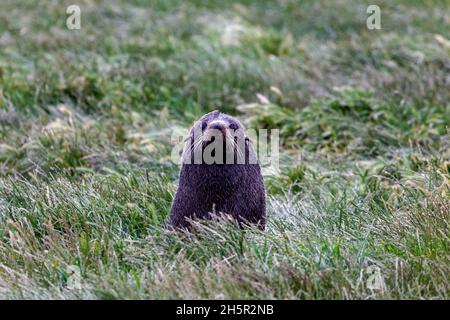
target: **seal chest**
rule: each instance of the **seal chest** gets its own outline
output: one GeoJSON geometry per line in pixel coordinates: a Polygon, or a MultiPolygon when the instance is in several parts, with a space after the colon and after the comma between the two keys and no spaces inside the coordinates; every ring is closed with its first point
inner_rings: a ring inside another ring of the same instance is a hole
{"type": "Polygon", "coordinates": [[[250,140],[246,135],[244,126],[235,118],[217,111],[213,111],[205,115],[196,122],[192,128],[184,146],[179,177],[179,184],[170,213],[169,227],[189,229],[190,225],[189,219],[209,219],[214,214],[229,214],[241,224],[252,223],[264,230],[266,217],[264,182],[256,155],[250,140]]]}

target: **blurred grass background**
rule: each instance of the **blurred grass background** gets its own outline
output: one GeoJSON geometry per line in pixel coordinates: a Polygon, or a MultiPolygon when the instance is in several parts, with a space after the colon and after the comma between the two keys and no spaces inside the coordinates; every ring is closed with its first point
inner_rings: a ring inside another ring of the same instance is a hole
{"type": "Polygon", "coordinates": [[[66,30],[66,9],[73,1],[21,1],[3,0],[0,4],[0,298],[102,298],[281,298],[286,299],[449,298],[449,279],[450,145],[448,130],[450,119],[450,5],[448,1],[326,1],[262,0],[221,1],[192,0],[76,1],[81,9],[81,30],[66,30]],[[177,182],[178,166],[170,161],[172,129],[187,126],[206,112],[217,108],[240,118],[250,128],[279,128],[281,132],[281,174],[265,177],[268,194],[268,231],[241,231],[228,222],[199,223],[195,235],[165,235],[164,229],[177,182]],[[381,30],[366,29],[367,5],[376,3],[381,9],[381,30]],[[377,289],[368,288],[368,266],[380,267],[383,286],[377,289]],[[70,288],[68,270],[74,265],[81,269],[81,288],[70,288]]]}

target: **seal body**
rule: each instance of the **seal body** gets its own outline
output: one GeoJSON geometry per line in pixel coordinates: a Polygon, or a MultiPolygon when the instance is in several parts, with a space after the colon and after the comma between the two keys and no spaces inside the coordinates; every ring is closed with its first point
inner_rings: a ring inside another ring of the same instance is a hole
{"type": "Polygon", "coordinates": [[[247,223],[254,224],[264,230],[266,218],[265,195],[264,183],[259,164],[256,159],[256,155],[249,139],[245,134],[245,129],[237,119],[216,110],[203,116],[194,126],[191,131],[183,150],[182,162],[179,177],[179,184],[170,213],[169,227],[190,229],[190,219],[208,219],[215,215],[222,214],[228,214],[237,220],[240,225],[247,223]],[[224,141],[215,140],[218,146],[222,145],[223,155],[210,147],[211,154],[216,158],[209,161],[204,157],[199,161],[194,161],[196,154],[208,152],[211,143],[211,130],[217,130],[224,141]],[[237,139],[243,141],[238,146],[237,139]],[[233,138],[232,132],[238,132],[233,138]]]}

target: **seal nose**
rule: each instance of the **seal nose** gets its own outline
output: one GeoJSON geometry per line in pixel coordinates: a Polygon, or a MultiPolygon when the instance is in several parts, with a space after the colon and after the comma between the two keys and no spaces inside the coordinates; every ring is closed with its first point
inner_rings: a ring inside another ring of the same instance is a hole
{"type": "Polygon", "coordinates": [[[220,130],[220,131],[224,130],[224,126],[223,125],[219,123],[214,123],[216,124],[212,124],[210,128],[213,129],[220,130]]]}
{"type": "Polygon", "coordinates": [[[224,124],[220,122],[214,122],[210,124],[209,129],[213,130],[217,130],[221,132],[225,137],[226,133],[226,128],[225,124],[224,124]]]}

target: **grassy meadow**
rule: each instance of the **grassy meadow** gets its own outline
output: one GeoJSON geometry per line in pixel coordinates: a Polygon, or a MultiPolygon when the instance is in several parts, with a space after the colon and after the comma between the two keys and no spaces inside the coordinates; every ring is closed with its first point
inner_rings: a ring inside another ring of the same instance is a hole
{"type": "Polygon", "coordinates": [[[450,3],[445,0],[352,1],[348,0],[230,0],[104,0],[50,1],[1,0],[0,5],[0,299],[449,299],[450,287],[450,3]],[[179,166],[170,160],[172,131],[188,127],[201,115],[216,108],[237,117],[251,129],[280,129],[280,174],[266,176],[268,222],[266,230],[241,230],[229,221],[198,222],[192,234],[165,232],[168,215],[177,184],[179,166]],[[81,30],[66,29],[66,7],[77,3],[81,9],[81,30]],[[381,7],[381,30],[368,30],[366,8],[371,3],[381,7]]]}

